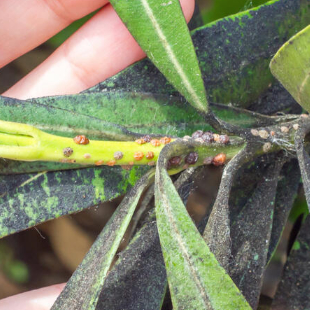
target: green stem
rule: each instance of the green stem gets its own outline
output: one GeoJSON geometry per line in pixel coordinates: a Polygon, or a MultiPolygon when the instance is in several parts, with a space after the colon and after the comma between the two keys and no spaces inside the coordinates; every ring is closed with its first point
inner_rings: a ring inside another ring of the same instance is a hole
{"type": "MultiPolygon", "coordinates": [[[[8,159],[23,161],[47,161],[69,163],[75,163],[83,165],[154,165],[157,161],[159,154],[165,145],[154,146],[150,143],[140,144],[136,142],[112,141],[100,141],[92,140],[87,144],[77,144],[73,139],[49,134],[29,125],[4,121],[0,121],[0,157],[8,159]],[[121,152],[123,158],[115,158],[115,152],[121,152]],[[135,156],[137,152],[142,152],[143,156],[140,160],[135,156]],[[146,158],[147,153],[153,153],[153,158],[146,158]],[[69,149],[71,154],[65,153],[69,149]]],[[[190,151],[194,151],[198,153],[199,160],[193,166],[203,165],[203,162],[206,157],[213,157],[220,153],[225,153],[227,162],[244,147],[242,141],[237,139],[232,139],[230,144],[226,145],[218,143],[213,143],[209,145],[193,142],[190,151]]],[[[180,152],[175,154],[182,158],[180,165],[170,170],[169,173],[176,173],[186,168],[185,158],[187,154],[180,149],[180,152]]],[[[177,143],[182,140],[177,139],[174,143],[177,143]]]]}

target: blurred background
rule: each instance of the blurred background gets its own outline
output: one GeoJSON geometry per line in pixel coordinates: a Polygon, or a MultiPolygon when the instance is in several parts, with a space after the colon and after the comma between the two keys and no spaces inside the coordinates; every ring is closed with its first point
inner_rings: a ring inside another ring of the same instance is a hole
{"type": "MultiPolygon", "coordinates": [[[[25,291],[67,281],[90,247],[98,234],[110,217],[121,200],[121,197],[113,201],[108,202],[77,214],[57,219],[0,240],[0,299],[25,291]]],[[[6,90],[48,57],[54,50],[89,19],[93,14],[75,22],[50,40],[23,56],[9,64],[0,70],[0,93],[6,90]]],[[[200,177],[196,181],[188,201],[188,210],[195,221],[200,221],[208,211],[212,202],[216,195],[222,172],[221,168],[208,167],[201,169],[200,177]]],[[[264,0],[198,0],[198,5],[202,14],[204,23],[211,22],[222,17],[236,13],[264,3],[264,0]]],[[[291,232],[298,213],[293,211],[289,222],[286,228],[281,242],[271,264],[268,268],[264,285],[261,309],[263,309],[264,299],[268,300],[273,296],[284,263],[286,259],[286,253],[291,232]]],[[[293,210],[307,206],[301,189],[293,210]]],[[[126,239],[122,247],[126,245],[126,239]]]]}

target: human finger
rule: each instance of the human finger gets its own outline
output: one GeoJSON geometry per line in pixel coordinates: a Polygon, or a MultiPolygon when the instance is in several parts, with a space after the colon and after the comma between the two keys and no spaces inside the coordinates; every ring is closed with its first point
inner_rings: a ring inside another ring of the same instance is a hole
{"type": "Polygon", "coordinates": [[[16,295],[0,300],[0,310],[49,310],[63,289],[65,285],[65,283],[59,284],[50,286],[27,292],[16,295]]]}
{"type": "Polygon", "coordinates": [[[0,59],[0,67],[1,67],[18,57],[29,51],[44,42],[74,21],[92,12],[106,4],[109,0],[94,0],[90,1],[78,0],[22,0],[0,0],[0,23],[3,27],[0,27],[0,44],[1,48],[0,59]]]}
{"type": "MultiPolygon", "coordinates": [[[[107,78],[114,75],[128,66],[146,56],[145,55],[117,15],[111,5],[107,5],[91,19],[60,47],[44,62],[4,94],[6,96],[24,99],[35,97],[50,95],[70,94],[79,92],[94,85],[107,78]]],[[[180,0],[185,17],[189,22],[194,10],[194,0],[180,0]]]]}

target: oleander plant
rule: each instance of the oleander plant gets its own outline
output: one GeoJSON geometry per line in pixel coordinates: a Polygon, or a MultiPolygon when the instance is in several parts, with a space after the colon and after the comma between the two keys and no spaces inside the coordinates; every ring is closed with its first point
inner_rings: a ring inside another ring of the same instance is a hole
{"type": "MultiPolygon", "coordinates": [[[[136,0],[110,0],[111,4],[148,57],[101,83],[77,95],[54,96],[23,100],[0,97],[0,237],[4,237],[67,214],[75,213],[125,194],[124,198],[65,287],[51,309],[79,310],[182,309],[212,310],[263,309],[259,302],[266,269],[273,258],[292,210],[301,182],[308,205],[310,200],[309,116],[310,102],[310,0],[275,0],[204,25],[198,10],[194,15],[189,32],[178,1],[136,0]],[[194,223],[185,206],[194,180],[205,167],[211,165],[223,170],[219,191],[211,209],[199,223],[194,223]],[[126,248],[116,254],[135,213],[138,203],[140,216],[126,248]]],[[[308,309],[310,305],[310,225],[308,211],[295,205],[294,214],[300,224],[274,297],[264,309],[308,309]]]]}

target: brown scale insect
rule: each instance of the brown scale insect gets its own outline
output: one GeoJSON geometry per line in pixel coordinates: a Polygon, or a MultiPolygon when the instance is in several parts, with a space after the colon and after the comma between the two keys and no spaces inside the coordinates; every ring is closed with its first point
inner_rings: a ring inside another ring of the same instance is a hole
{"type": "Polygon", "coordinates": [[[223,144],[228,144],[230,140],[228,136],[226,135],[220,135],[219,138],[219,142],[223,144]]]}
{"type": "Polygon", "coordinates": [[[113,157],[114,157],[115,160],[119,160],[123,158],[123,153],[120,151],[116,151],[118,152],[115,152],[113,157]]]}
{"type": "Polygon", "coordinates": [[[135,142],[141,145],[146,143],[147,142],[143,139],[141,138],[136,140],[135,141],[135,142]]]}
{"type": "Polygon", "coordinates": [[[63,155],[66,157],[70,157],[73,153],[73,149],[69,147],[65,148],[63,150],[63,155]]]}
{"type": "Polygon", "coordinates": [[[219,134],[213,134],[214,140],[215,142],[219,142],[219,134]]]}
{"type": "Polygon", "coordinates": [[[195,164],[198,160],[198,153],[194,152],[192,152],[188,154],[185,158],[185,163],[191,165],[195,164]]]}
{"type": "Polygon", "coordinates": [[[151,141],[151,137],[148,135],[144,135],[146,136],[141,137],[141,139],[145,140],[147,143],[151,141]]]}
{"type": "Polygon", "coordinates": [[[213,158],[212,164],[216,166],[220,166],[225,164],[226,158],[226,154],[222,153],[218,154],[213,158]]]}
{"type": "Polygon", "coordinates": [[[181,161],[181,157],[180,156],[176,156],[171,158],[170,158],[168,162],[168,167],[175,167],[180,165],[181,161]]]}
{"type": "Polygon", "coordinates": [[[204,142],[210,143],[214,142],[214,134],[212,132],[208,131],[206,133],[205,131],[201,137],[202,138],[204,142]]]}
{"type": "Polygon", "coordinates": [[[197,138],[201,138],[203,134],[203,131],[202,130],[198,130],[196,131],[192,134],[192,138],[197,139],[197,138]]]}
{"type": "Polygon", "coordinates": [[[92,156],[88,153],[86,153],[82,156],[86,159],[90,159],[91,157],[92,156]]]}
{"type": "Polygon", "coordinates": [[[163,137],[160,139],[160,143],[164,144],[165,145],[171,142],[171,138],[167,137],[163,137]]]}
{"type": "Polygon", "coordinates": [[[154,153],[152,151],[148,151],[146,154],[146,158],[149,159],[153,159],[154,157],[154,153]]]}
{"type": "Polygon", "coordinates": [[[155,147],[157,147],[161,145],[161,142],[157,139],[152,139],[150,142],[150,144],[154,146],[155,147]]]}
{"type": "Polygon", "coordinates": [[[110,166],[114,166],[116,164],[116,160],[111,160],[107,162],[107,165],[110,166]]]}
{"type": "Polygon", "coordinates": [[[213,157],[209,156],[211,157],[207,157],[203,160],[203,164],[206,165],[210,165],[213,161],[213,157]]]}
{"type": "Polygon", "coordinates": [[[144,155],[144,153],[140,151],[138,151],[134,153],[134,159],[137,161],[139,161],[143,159],[144,155]]]}
{"type": "Polygon", "coordinates": [[[103,160],[99,160],[94,163],[96,164],[94,165],[99,166],[104,164],[104,161],[103,160]]]}
{"type": "Polygon", "coordinates": [[[80,144],[85,145],[89,144],[89,139],[84,135],[79,135],[77,136],[73,139],[76,144],[80,144]]]}

